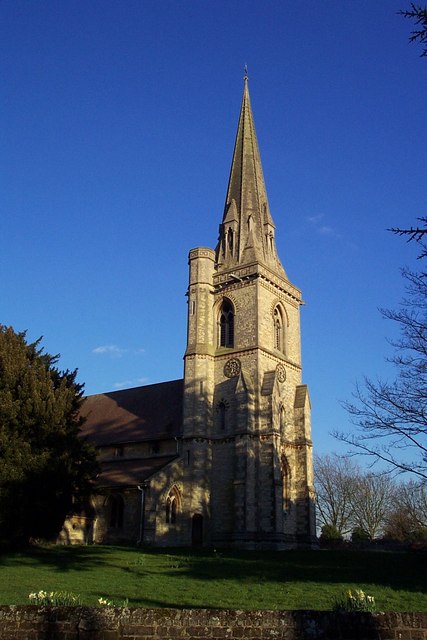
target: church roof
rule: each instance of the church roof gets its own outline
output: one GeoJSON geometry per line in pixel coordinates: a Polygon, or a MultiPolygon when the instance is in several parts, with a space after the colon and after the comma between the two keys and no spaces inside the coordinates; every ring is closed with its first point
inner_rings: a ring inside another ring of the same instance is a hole
{"type": "Polygon", "coordinates": [[[82,427],[82,435],[97,446],[171,438],[179,436],[182,431],[182,415],[183,379],[89,396],[85,400],[80,414],[87,419],[82,427]]]}
{"type": "Polygon", "coordinates": [[[270,212],[249,94],[248,78],[245,73],[243,96],[231,168],[222,223],[220,227],[220,236],[217,248],[217,266],[225,269],[244,264],[260,262],[265,264],[275,271],[282,277],[287,277],[277,255],[274,236],[274,223],[270,212]]]}
{"type": "Polygon", "coordinates": [[[136,486],[146,480],[176,458],[176,456],[157,456],[154,458],[146,458],[130,459],[120,458],[107,462],[102,462],[101,471],[96,482],[99,487],[128,486],[136,486]]]}

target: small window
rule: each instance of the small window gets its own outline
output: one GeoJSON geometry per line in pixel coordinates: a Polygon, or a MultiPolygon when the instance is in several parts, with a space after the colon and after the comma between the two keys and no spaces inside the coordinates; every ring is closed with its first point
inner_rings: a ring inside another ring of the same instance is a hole
{"type": "Polygon", "coordinates": [[[219,322],[219,347],[234,347],[234,313],[232,305],[229,300],[225,299],[223,302],[220,313],[219,322]]]}
{"type": "Polygon", "coordinates": [[[282,455],[281,464],[282,462],[282,471],[283,493],[283,507],[284,511],[288,511],[290,507],[291,503],[290,496],[291,476],[290,467],[285,455],[282,455]]]}
{"type": "Polygon", "coordinates": [[[233,231],[230,229],[229,228],[227,235],[227,239],[228,251],[231,256],[233,253],[233,231]]]}
{"type": "Polygon", "coordinates": [[[281,309],[278,306],[274,308],[273,317],[274,346],[275,349],[284,353],[286,352],[285,345],[285,327],[284,316],[281,309]]]}
{"type": "Polygon", "coordinates": [[[119,494],[115,494],[110,496],[109,500],[110,520],[110,527],[116,529],[120,529],[123,527],[124,511],[124,501],[123,497],[119,494]]]}
{"type": "Polygon", "coordinates": [[[124,449],[123,445],[119,445],[115,447],[114,452],[114,457],[123,457],[124,455],[124,449]]]}
{"type": "Polygon", "coordinates": [[[160,445],[158,441],[156,441],[151,444],[151,453],[155,455],[159,453],[160,451],[160,445]]]}
{"type": "Polygon", "coordinates": [[[226,415],[227,409],[226,405],[224,401],[220,401],[217,407],[219,426],[222,431],[225,431],[226,427],[226,415]]]}

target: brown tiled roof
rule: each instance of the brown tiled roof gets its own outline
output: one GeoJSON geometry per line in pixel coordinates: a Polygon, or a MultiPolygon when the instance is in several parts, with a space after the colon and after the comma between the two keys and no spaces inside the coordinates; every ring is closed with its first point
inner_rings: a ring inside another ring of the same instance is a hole
{"type": "Polygon", "coordinates": [[[82,427],[82,436],[86,437],[97,446],[130,442],[136,442],[178,437],[182,430],[182,415],[183,379],[90,396],[86,398],[81,411],[86,420],[82,427]]]}
{"type": "Polygon", "coordinates": [[[141,459],[129,459],[119,458],[116,460],[102,463],[100,473],[96,480],[96,484],[100,487],[127,486],[136,486],[148,478],[161,469],[170,462],[176,458],[176,456],[162,456],[160,457],[141,459]]]}

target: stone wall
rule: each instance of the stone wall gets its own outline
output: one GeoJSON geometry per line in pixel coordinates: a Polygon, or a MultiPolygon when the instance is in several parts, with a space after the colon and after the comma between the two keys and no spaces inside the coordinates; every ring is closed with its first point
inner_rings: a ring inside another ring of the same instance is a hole
{"type": "Polygon", "coordinates": [[[296,611],[279,612],[257,611],[155,609],[156,610],[138,609],[73,607],[0,606],[0,640],[120,640],[189,639],[206,640],[240,639],[251,640],[268,639],[281,640],[427,640],[427,613],[334,614],[330,612],[296,611]]]}

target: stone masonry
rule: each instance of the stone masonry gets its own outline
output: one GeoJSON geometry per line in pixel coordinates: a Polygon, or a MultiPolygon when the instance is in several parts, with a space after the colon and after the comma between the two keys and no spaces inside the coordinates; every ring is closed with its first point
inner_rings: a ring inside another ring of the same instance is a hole
{"type": "Polygon", "coordinates": [[[128,609],[72,607],[0,606],[0,640],[116,640],[157,640],[161,639],[206,640],[240,639],[251,640],[269,639],[282,640],[424,640],[427,636],[427,613],[415,613],[337,614],[325,611],[234,611],[228,610],[128,609]]]}

